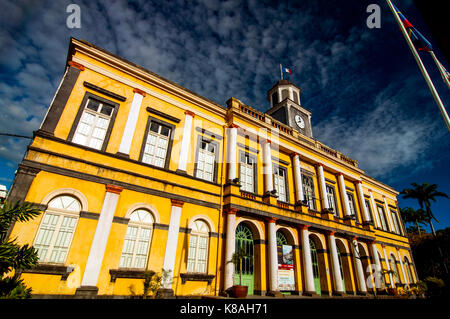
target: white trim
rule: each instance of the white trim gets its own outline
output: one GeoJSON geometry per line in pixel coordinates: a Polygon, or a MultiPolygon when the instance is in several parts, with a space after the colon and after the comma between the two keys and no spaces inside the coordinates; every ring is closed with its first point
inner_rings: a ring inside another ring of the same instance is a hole
{"type": "MultiPolygon", "coordinates": [[[[242,222],[247,222],[253,225],[256,229],[258,233],[259,234],[253,234],[254,238],[254,240],[257,235],[258,239],[264,240],[265,239],[264,232],[259,224],[259,223],[256,222],[250,219],[248,219],[244,217],[240,217],[236,219],[236,228],[242,222]]],[[[252,228],[251,230],[253,231],[252,228]]]]}
{"type": "MultiPolygon", "coordinates": [[[[91,63],[76,56],[72,56],[73,61],[81,64],[87,68],[122,83],[127,85],[133,88],[137,88],[154,97],[178,107],[183,110],[188,110],[194,112],[196,115],[212,122],[219,125],[225,125],[225,121],[216,119],[216,118],[187,105],[164,94],[155,91],[132,80],[130,80],[111,72],[106,70],[103,68],[91,63]]],[[[173,94],[175,93],[168,92],[168,94],[173,94]]],[[[223,111],[226,112],[225,108],[223,111]]]]}
{"type": "Polygon", "coordinates": [[[233,286],[234,282],[234,265],[230,262],[235,251],[235,245],[236,224],[237,226],[236,219],[236,214],[232,213],[227,214],[226,229],[225,255],[225,263],[224,286],[225,290],[233,286]]]}
{"type": "MultiPolygon", "coordinates": [[[[344,217],[347,216],[351,216],[350,203],[349,205],[348,197],[346,189],[345,182],[343,175],[339,175],[338,180],[339,178],[339,188],[341,196],[341,198],[344,204],[344,217]]],[[[356,213],[356,208],[355,210],[355,215],[356,213]]]]}
{"type": "Polygon", "coordinates": [[[215,232],[214,224],[210,217],[206,215],[202,214],[198,215],[196,215],[189,219],[188,228],[192,229],[194,222],[198,220],[203,220],[208,226],[210,230],[210,232],[215,232]]]}
{"type": "Polygon", "coordinates": [[[268,233],[269,267],[269,287],[271,291],[279,291],[278,282],[278,257],[277,248],[276,231],[276,227],[275,222],[268,222],[268,233]]]}
{"type": "Polygon", "coordinates": [[[140,209],[148,210],[151,213],[155,223],[159,224],[160,222],[160,217],[158,211],[154,205],[146,203],[135,203],[129,207],[124,217],[125,218],[130,218],[130,216],[135,210],[140,209]]]}
{"type": "Polygon", "coordinates": [[[83,286],[96,286],[102,263],[111,226],[115,212],[117,203],[119,198],[119,194],[106,192],[102,208],[93,239],[90,249],[84,273],[81,284],[83,286]]]}
{"type": "Polygon", "coordinates": [[[375,217],[376,224],[375,226],[379,228],[382,228],[382,226],[381,222],[379,218],[379,214],[377,206],[375,203],[374,198],[372,192],[373,191],[369,191],[370,201],[372,208],[373,214],[375,217]]]}
{"type": "Polygon", "coordinates": [[[353,260],[355,264],[357,271],[357,279],[359,290],[359,291],[363,292],[367,292],[367,290],[362,263],[360,258],[356,258],[361,254],[359,252],[358,243],[356,240],[352,240],[353,254],[353,260]]]}
{"type": "Polygon", "coordinates": [[[49,193],[42,199],[41,204],[48,205],[49,202],[56,197],[62,195],[71,195],[77,198],[79,201],[81,205],[81,211],[88,211],[88,202],[85,196],[79,191],[75,189],[71,188],[61,188],[53,191],[49,193]]]}
{"type": "Polygon", "coordinates": [[[301,168],[300,159],[298,154],[297,153],[294,157],[293,161],[294,175],[295,188],[296,196],[296,201],[300,201],[304,200],[303,187],[301,172],[301,168]]]}
{"type": "Polygon", "coordinates": [[[321,198],[322,208],[327,209],[329,209],[328,200],[326,189],[325,179],[324,175],[323,166],[321,165],[318,166],[319,184],[320,196],[321,198]]]}
{"type": "Polygon", "coordinates": [[[128,114],[126,123],[119,148],[119,152],[125,154],[129,154],[130,149],[135,130],[141,106],[142,105],[143,95],[139,94],[140,93],[135,92],[133,98],[128,114]]]}
{"type": "Polygon", "coordinates": [[[279,231],[287,231],[292,238],[294,246],[299,244],[298,237],[290,228],[283,226],[277,225],[276,229],[277,233],[279,231]]]}
{"type": "Polygon", "coordinates": [[[172,205],[170,217],[169,227],[167,235],[167,239],[165,253],[164,257],[163,270],[169,271],[166,281],[161,283],[162,286],[167,289],[171,289],[173,280],[175,263],[177,248],[178,241],[178,237],[182,207],[178,206],[172,205]]]}
{"type": "Polygon", "coordinates": [[[338,256],[336,243],[336,239],[334,235],[330,235],[328,239],[329,239],[329,243],[331,254],[333,276],[334,282],[336,289],[339,293],[344,291],[343,286],[343,275],[340,270],[339,256],[338,256]]]}
{"type": "Polygon", "coordinates": [[[313,270],[312,263],[311,254],[310,241],[309,243],[310,238],[310,234],[308,230],[306,229],[302,229],[301,231],[302,243],[302,252],[303,261],[305,276],[305,287],[308,292],[315,292],[315,287],[313,270]]]}
{"type": "Polygon", "coordinates": [[[185,118],[183,130],[183,134],[181,143],[179,159],[178,164],[178,169],[184,171],[186,171],[188,158],[189,158],[189,152],[190,148],[191,136],[193,117],[189,114],[185,114],[185,118]]]}
{"type": "Polygon", "coordinates": [[[227,146],[227,160],[226,158],[228,165],[228,179],[231,180],[235,179],[237,176],[237,128],[233,127],[225,129],[227,130],[228,141],[227,146]]]}

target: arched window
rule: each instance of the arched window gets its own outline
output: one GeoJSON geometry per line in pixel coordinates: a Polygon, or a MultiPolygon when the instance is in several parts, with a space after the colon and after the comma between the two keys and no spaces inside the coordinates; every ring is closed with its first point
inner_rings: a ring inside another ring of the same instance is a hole
{"type": "Polygon", "coordinates": [[[394,276],[394,281],[395,283],[399,283],[399,279],[398,274],[396,263],[395,257],[392,254],[390,257],[390,267],[391,269],[394,273],[393,278],[394,276]]]}
{"type": "Polygon", "coordinates": [[[149,211],[142,209],[137,209],[131,214],[126,233],[119,267],[126,268],[137,268],[141,269],[145,268],[147,262],[150,244],[151,236],[154,220],[149,211]]]}
{"type": "Polygon", "coordinates": [[[346,291],[345,285],[344,274],[343,265],[341,252],[339,247],[338,246],[336,247],[338,258],[339,266],[342,279],[342,284],[344,291],[345,293],[346,291]]]}
{"type": "Polygon", "coordinates": [[[288,245],[288,242],[286,237],[281,231],[277,231],[276,234],[277,244],[278,246],[283,245],[288,245]]]}
{"type": "Polygon", "coordinates": [[[404,261],[404,265],[406,269],[406,272],[408,283],[413,283],[413,279],[411,271],[411,266],[408,259],[405,256],[404,261]]]}
{"type": "Polygon", "coordinates": [[[316,292],[316,293],[320,295],[321,293],[320,274],[318,258],[315,242],[311,239],[310,240],[310,245],[311,257],[313,272],[314,280],[314,284],[316,292]]]}
{"type": "Polygon", "coordinates": [[[48,204],[48,206],[42,218],[33,246],[37,249],[40,262],[63,263],[65,262],[77,223],[81,206],[80,202],[74,197],[66,195],[54,197],[48,204]]]}
{"type": "Polygon", "coordinates": [[[196,220],[193,224],[190,236],[189,250],[188,257],[187,272],[206,273],[207,271],[208,252],[209,232],[210,231],[208,225],[204,221],[200,220],[196,220]]]}

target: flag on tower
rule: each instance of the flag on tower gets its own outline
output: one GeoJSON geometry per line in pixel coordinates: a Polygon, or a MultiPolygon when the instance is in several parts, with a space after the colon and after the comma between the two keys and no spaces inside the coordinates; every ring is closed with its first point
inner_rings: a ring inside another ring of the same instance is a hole
{"type": "Polygon", "coordinates": [[[292,74],[292,70],[291,68],[287,68],[283,66],[281,66],[283,72],[286,73],[290,74],[290,75],[292,74]]]}

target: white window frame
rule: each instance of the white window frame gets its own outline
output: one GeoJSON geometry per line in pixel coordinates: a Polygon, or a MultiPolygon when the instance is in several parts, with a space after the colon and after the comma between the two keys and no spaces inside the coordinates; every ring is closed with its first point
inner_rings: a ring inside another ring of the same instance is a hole
{"type": "Polygon", "coordinates": [[[366,207],[369,217],[370,221],[373,222],[374,222],[374,221],[373,217],[374,218],[372,210],[369,199],[364,198],[364,203],[366,207]]]}
{"type": "Polygon", "coordinates": [[[135,221],[130,220],[128,224],[120,258],[119,264],[119,268],[146,269],[148,260],[152,241],[153,230],[154,218],[152,214],[146,209],[139,208],[134,210],[130,217],[139,211],[143,211],[149,215],[151,219],[151,223],[147,223],[135,221]],[[144,229],[150,231],[149,238],[148,238],[146,255],[144,263],[144,266],[140,267],[135,266],[140,237],[144,229]],[[137,229],[136,235],[132,238],[133,242],[133,247],[131,255],[131,260],[128,266],[126,259],[125,264],[123,263],[125,244],[126,246],[128,240],[127,235],[130,227],[136,227],[137,229]]]}
{"type": "Polygon", "coordinates": [[[395,231],[397,234],[401,234],[400,232],[400,228],[399,221],[397,217],[397,213],[393,210],[390,210],[391,215],[393,222],[395,231]]]}
{"type": "Polygon", "coordinates": [[[210,141],[200,140],[200,144],[198,150],[196,170],[195,177],[208,181],[213,182],[215,178],[216,154],[218,151],[218,146],[210,141]],[[208,158],[210,159],[212,158],[211,172],[207,171],[207,167],[211,164],[206,162],[208,158]],[[212,152],[208,150],[208,146],[212,146],[215,150],[212,152]],[[204,142],[207,148],[203,150],[202,145],[204,142]],[[205,177],[208,175],[211,175],[211,179],[205,177]]]}
{"type": "Polygon", "coordinates": [[[273,168],[274,176],[274,186],[277,192],[278,196],[278,201],[287,202],[288,200],[288,192],[287,188],[286,177],[287,171],[284,169],[278,166],[274,166],[273,168]],[[280,175],[280,172],[282,172],[282,175],[280,175]],[[280,191],[283,189],[285,191],[280,191]],[[279,187],[282,186],[282,188],[279,187]]]}
{"type": "Polygon", "coordinates": [[[304,199],[307,200],[308,205],[309,209],[314,210],[316,210],[316,202],[314,184],[314,180],[312,176],[304,175],[302,173],[302,184],[304,196],[304,199]],[[311,183],[311,185],[308,185],[307,181],[309,180],[311,183]]]}
{"type": "Polygon", "coordinates": [[[200,222],[206,226],[207,231],[200,231],[192,229],[190,234],[189,241],[189,245],[187,267],[187,273],[207,273],[208,269],[209,251],[209,231],[210,231],[208,223],[202,220],[196,220],[194,223],[200,222]],[[206,244],[205,253],[205,260],[200,262],[204,262],[204,269],[198,270],[200,259],[199,261],[200,240],[201,238],[205,240],[206,244]],[[192,244],[194,238],[196,239],[195,244],[195,252],[193,257],[191,257],[192,249],[193,245],[192,244]]]}
{"type": "Polygon", "coordinates": [[[240,166],[240,181],[241,187],[240,189],[247,192],[254,193],[255,191],[255,170],[254,168],[256,164],[254,158],[248,154],[242,154],[243,157],[241,157],[240,166]],[[242,161],[243,158],[245,162],[242,161]]]}
{"type": "Polygon", "coordinates": [[[333,208],[333,214],[338,217],[339,217],[339,213],[337,208],[337,204],[335,188],[332,186],[328,184],[326,184],[326,192],[329,208],[333,208]],[[330,194],[329,190],[333,191],[330,194]]]}
{"type": "Polygon", "coordinates": [[[168,126],[159,123],[155,121],[152,121],[149,126],[146,140],[142,157],[142,162],[152,165],[160,167],[165,167],[166,160],[167,158],[170,140],[172,129],[168,126]],[[160,149],[159,144],[160,140],[164,140],[166,144],[164,151],[164,155],[162,158],[156,153],[160,149]],[[146,150],[151,147],[150,140],[152,135],[156,139],[153,152],[154,153],[146,152],[146,150]],[[168,137],[160,133],[163,127],[167,128],[169,130],[168,137]],[[151,126],[154,124],[158,125],[158,132],[151,131],[151,126]],[[157,160],[162,162],[159,164],[156,163],[157,160]],[[145,160],[147,156],[150,160],[145,160]]]}
{"type": "Polygon", "coordinates": [[[382,206],[378,205],[377,206],[377,211],[380,221],[381,227],[384,231],[388,231],[386,217],[387,217],[385,213],[384,212],[384,208],[382,206]],[[381,208],[381,212],[380,210],[381,208]]]}
{"type": "Polygon", "coordinates": [[[356,205],[353,194],[349,192],[346,192],[349,205],[351,216],[354,216],[355,218],[356,221],[357,219],[357,214],[355,205],[356,205]]]}
{"type": "Polygon", "coordinates": [[[82,113],[77,125],[77,127],[73,136],[72,141],[74,143],[99,150],[101,150],[105,141],[106,136],[108,133],[108,129],[112,118],[115,111],[115,107],[107,103],[104,103],[91,97],[88,97],[82,113]],[[103,119],[107,121],[106,127],[101,129],[105,131],[102,139],[93,136],[94,131],[97,125],[99,118],[103,119]],[[93,124],[87,124],[83,122],[83,118],[85,114],[89,114],[95,117],[93,124]],[[97,111],[88,108],[89,103],[93,100],[99,104],[97,111]],[[101,111],[104,106],[111,107],[111,115],[102,114],[101,111]],[[80,132],[82,125],[86,125],[89,126],[89,131],[86,135],[80,132]],[[101,140],[100,145],[96,146],[91,146],[92,139],[101,140]],[[77,141],[78,136],[87,137],[84,143],[77,141]]]}
{"type": "Polygon", "coordinates": [[[41,233],[44,227],[43,222],[47,216],[52,215],[59,217],[56,224],[52,230],[52,234],[45,255],[40,257],[39,260],[40,263],[48,263],[63,264],[66,262],[77,226],[78,224],[79,216],[82,206],[81,202],[76,198],[70,195],[60,194],[62,195],[55,196],[49,203],[50,206],[52,202],[61,197],[70,197],[77,201],[79,205],[80,210],[70,210],[52,207],[48,206],[42,217],[39,227],[34,240],[33,245],[38,251],[38,255],[40,254],[41,246],[43,246],[37,242],[41,239],[41,235],[46,235],[41,233]],[[52,255],[56,250],[55,246],[58,238],[61,232],[61,228],[63,221],[65,217],[75,219],[75,224],[72,229],[69,240],[67,244],[64,248],[66,250],[64,260],[60,261],[51,260],[52,255]]]}

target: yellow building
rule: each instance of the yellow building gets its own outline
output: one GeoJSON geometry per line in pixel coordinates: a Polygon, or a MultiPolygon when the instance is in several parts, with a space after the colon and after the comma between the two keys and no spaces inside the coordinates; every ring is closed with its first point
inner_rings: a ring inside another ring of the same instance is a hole
{"type": "Polygon", "coordinates": [[[314,139],[311,127],[311,112],[300,103],[301,89],[289,81],[280,79],[268,92],[269,110],[262,113],[234,98],[229,99],[225,108],[149,71],[82,40],[71,39],[64,76],[42,123],[18,168],[8,201],[34,202],[44,213],[30,222],[15,224],[9,236],[33,245],[39,252],[39,267],[22,271],[22,277],[36,296],[73,295],[83,297],[108,296],[123,297],[142,294],[144,271],[168,272],[160,292],[165,296],[220,295],[239,281],[234,265],[228,262],[235,250],[243,247],[250,255],[243,262],[242,282],[249,287],[249,294],[278,296],[282,293],[302,295],[346,295],[374,293],[377,266],[395,272],[382,275],[387,286],[408,285],[418,281],[408,240],[398,212],[397,191],[365,174],[354,160],[314,139]]]}

